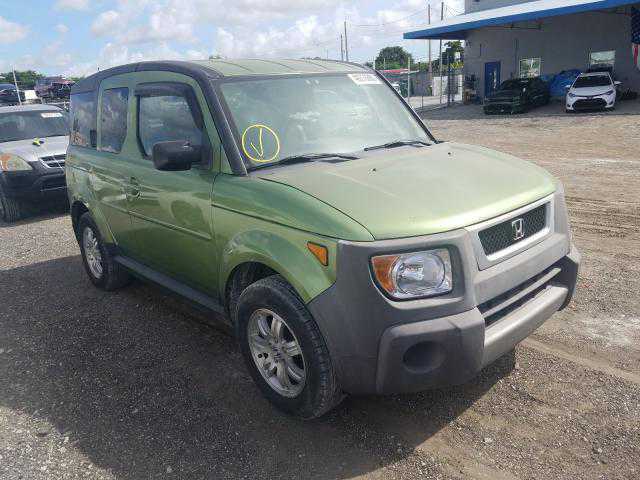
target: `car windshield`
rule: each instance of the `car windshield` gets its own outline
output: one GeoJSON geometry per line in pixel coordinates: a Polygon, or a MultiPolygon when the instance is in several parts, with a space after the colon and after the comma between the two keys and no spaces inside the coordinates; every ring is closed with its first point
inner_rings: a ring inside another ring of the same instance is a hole
{"type": "Polygon", "coordinates": [[[514,79],[512,80],[508,80],[503,82],[500,87],[500,90],[517,90],[521,89],[525,87],[529,84],[529,79],[514,79]]]}
{"type": "Polygon", "coordinates": [[[573,86],[575,88],[602,87],[611,85],[611,78],[607,75],[596,75],[594,76],[579,76],[576,80],[573,86]]]}
{"type": "Polygon", "coordinates": [[[0,113],[0,143],[14,141],[57,136],[64,136],[68,135],[68,122],[66,114],[58,110],[53,110],[49,111],[26,111],[18,112],[0,113]]]}
{"type": "Polygon", "coordinates": [[[221,84],[222,95],[230,114],[238,143],[241,147],[247,168],[255,168],[298,156],[332,153],[341,154],[357,152],[369,147],[400,141],[432,142],[427,133],[397,97],[394,91],[373,74],[316,75],[250,80],[230,80],[221,84]]]}

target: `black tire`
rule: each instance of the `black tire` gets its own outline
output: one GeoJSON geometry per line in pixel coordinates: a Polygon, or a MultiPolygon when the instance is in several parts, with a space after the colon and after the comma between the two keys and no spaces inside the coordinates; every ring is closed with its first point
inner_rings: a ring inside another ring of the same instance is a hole
{"type": "Polygon", "coordinates": [[[128,271],[122,266],[114,261],[113,256],[103,241],[98,228],[89,212],[82,214],[79,220],[76,234],[80,248],[84,266],[88,276],[92,283],[97,287],[107,291],[112,291],[127,285],[131,282],[132,278],[128,271]],[[101,257],[100,261],[102,268],[102,275],[96,274],[89,265],[89,262],[83,239],[87,229],[91,230],[93,235],[97,241],[97,246],[101,257]]]}
{"type": "Polygon", "coordinates": [[[252,284],[243,291],[238,301],[235,322],[237,338],[249,372],[262,392],[276,407],[285,412],[304,419],[310,419],[320,417],[340,403],[344,396],[340,390],[327,346],[317,325],[311,315],[290,284],[279,275],[274,275],[262,279],[252,284]],[[249,344],[248,327],[251,315],[259,309],[268,309],[281,317],[298,340],[304,359],[306,378],[303,390],[293,398],[282,395],[269,385],[260,372],[253,358],[249,344]]]}
{"type": "Polygon", "coordinates": [[[3,190],[0,184],[0,219],[8,223],[14,222],[22,218],[23,214],[23,207],[20,201],[12,198],[7,197],[3,190]]]}

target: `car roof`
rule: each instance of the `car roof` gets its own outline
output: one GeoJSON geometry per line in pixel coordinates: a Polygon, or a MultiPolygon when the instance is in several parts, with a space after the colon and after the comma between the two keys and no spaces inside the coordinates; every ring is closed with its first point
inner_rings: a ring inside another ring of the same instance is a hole
{"type": "Polygon", "coordinates": [[[205,75],[211,79],[219,79],[229,77],[313,74],[332,73],[362,73],[370,71],[367,67],[353,63],[330,60],[282,59],[267,60],[263,59],[241,59],[237,60],[217,59],[210,60],[178,61],[164,61],[142,62],[119,66],[98,72],[76,83],[72,88],[72,93],[82,93],[96,90],[102,80],[116,75],[141,71],[170,71],[200,76],[205,75]]]}
{"type": "Polygon", "coordinates": [[[60,108],[54,105],[32,104],[27,105],[21,105],[0,107],[0,113],[26,112],[29,111],[42,111],[61,110],[60,108]]]}
{"type": "Polygon", "coordinates": [[[584,72],[586,73],[582,73],[578,76],[583,77],[602,76],[610,76],[609,72],[584,72]]]}

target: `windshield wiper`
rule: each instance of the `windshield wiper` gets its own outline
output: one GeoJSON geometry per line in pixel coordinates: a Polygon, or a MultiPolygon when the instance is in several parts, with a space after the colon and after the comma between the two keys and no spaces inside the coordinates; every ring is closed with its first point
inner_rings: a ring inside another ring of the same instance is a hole
{"type": "Polygon", "coordinates": [[[432,144],[421,140],[398,140],[390,142],[384,144],[372,146],[364,148],[364,151],[367,151],[379,149],[395,148],[397,147],[409,145],[418,146],[428,146],[432,144]]]}
{"type": "Polygon", "coordinates": [[[312,162],[314,161],[332,158],[336,158],[344,160],[354,160],[360,158],[354,155],[334,153],[309,153],[307,154],[293,155],[285,157],[276,162],[263,164],[252,168],[253,170],[263,168],[271,167],[277,165],[283,165],[299,163],[312,162]]]}

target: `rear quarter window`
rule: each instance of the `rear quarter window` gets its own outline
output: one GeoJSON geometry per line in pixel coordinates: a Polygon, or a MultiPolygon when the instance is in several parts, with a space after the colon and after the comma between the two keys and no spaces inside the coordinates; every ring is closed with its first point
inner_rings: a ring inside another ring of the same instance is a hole
{"type": "Polygon", "coordinates": [[[105,90],[102,95],[100,122],[101,130],[100,150],[118,154],[121,150],[127,133],[127,122],[128,102],[129,92],[128,88],[114,88],[105,90]]]}
{"type": "Polygon", "coordinates": [[[96,131],[97,117],[95,96],[94,92],[72,94],[70,98],[71,102],[70,111],[71,125],[70,144],[78,146],[92,148],[96,148],[96,131]]]}

